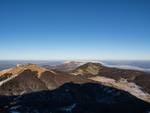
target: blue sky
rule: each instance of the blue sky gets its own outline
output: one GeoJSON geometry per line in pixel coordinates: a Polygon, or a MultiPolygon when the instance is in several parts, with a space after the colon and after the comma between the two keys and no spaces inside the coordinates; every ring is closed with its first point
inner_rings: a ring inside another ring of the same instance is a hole
{"type": "Polygon", "coordinates": [[[150,60],[150,0],[0,0],[0,59],[31,59],[35,60],[64,59],[123,59],[146,60],[150,60]]]}

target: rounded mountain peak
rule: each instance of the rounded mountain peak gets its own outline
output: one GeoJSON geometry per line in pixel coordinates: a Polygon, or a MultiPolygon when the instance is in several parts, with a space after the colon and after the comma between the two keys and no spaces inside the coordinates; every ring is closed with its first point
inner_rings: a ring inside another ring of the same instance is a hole
{"type": "Polygon", "coordinates": [[[102,64],[98,63],[89,62],[85,64],[80,66],[73,71],[73,74],[76,75],[81,75],[88,74],[97,75],[102,68],[103,70],[104,66],[102,64]]]}

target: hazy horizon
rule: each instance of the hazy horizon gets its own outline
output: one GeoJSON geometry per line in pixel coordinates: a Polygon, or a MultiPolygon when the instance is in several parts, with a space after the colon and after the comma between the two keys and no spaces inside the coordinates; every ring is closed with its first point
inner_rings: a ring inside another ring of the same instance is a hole
{"type": "Polygon", "coordinates": [[[68,63],[72,61],[76,61],[80,63],[87,63],[89,62],[100,63],[105,66],[110,67],[114,67],[122,69],[127,69],[138,70],[148,72],[150,72],[150,60],[146,61],[148,60],[0,60],[0,70],[2,70],[10,68],[16,66],[18,64],[36,64],[40,66],[46,66],[44,65],[51,66],[55,66],[63,64],[62,65],[65,63],[68,63]]]}
{"type": "Polygon", "coordinates": [[[0,61],[150,61],[150,59],[0,59],[0,61]]]}

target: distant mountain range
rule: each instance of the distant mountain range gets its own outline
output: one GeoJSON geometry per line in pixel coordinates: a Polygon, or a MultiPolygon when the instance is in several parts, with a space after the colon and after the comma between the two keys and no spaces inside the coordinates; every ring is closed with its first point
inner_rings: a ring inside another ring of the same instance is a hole
{"type": "Polygon", "coordinates": [[[65,72],[68,72],[75,69],[79,66],[83,64],[85,64],[85,62],[81,62],[77,61],[79,62],[75,61],[66,61],[66,62],[56,65],[51,66],[53,65],[42,65],[42,67],[49,69],[54,69],[65,72]]]}
{"type": "Polygon", "coordinates": [[[29,60],[0,60],[0,70],[2,70],[16,66],[18,64],[28,64],[26,63],[38,64],[38,65],[43,67],[43,66],[47,68],[53,68],[57,67],[61,69],[62,68],[62,72],[63,71],[71,69],[72,66],[69,65],[71,64],[74,68],[74,64],[76,68],[78,65],[77,63],[82,64],[89,62],[101,63],[102,64],[108,67],[115,67],[123,69],[127,69],[138,70],[148,72],[150,72],[150,61],[138,60],[84,60],[74,61],[58,60],[55,61],[51,60],[44,61],[36,60],[31,61],[29,60]],[[65,66],[64,68],[64,65],[68,65],[70,66],[65,66]],[[65,67],[65,70],[63,70],[64,69],[65,67]]]}
{"type": "Polygon", "coordinates": [[[0,71],[0,113],[48,113],[109,113],[150,113],[150,74],[146,72],[134,70],[114,68],[105,66],[103,64],[90,62],[66,62],[56,65],[43,65],[42,67],[36,64],[17,64],[16,66],[0,71]]]}

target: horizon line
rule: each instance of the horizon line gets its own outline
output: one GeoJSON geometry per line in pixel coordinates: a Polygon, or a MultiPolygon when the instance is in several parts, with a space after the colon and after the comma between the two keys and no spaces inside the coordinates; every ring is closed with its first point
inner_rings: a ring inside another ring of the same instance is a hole
{"type": "Polygon", "coordinates": [[[0,61],[150,61],[150,59],[0,59],[0,61]]]}

